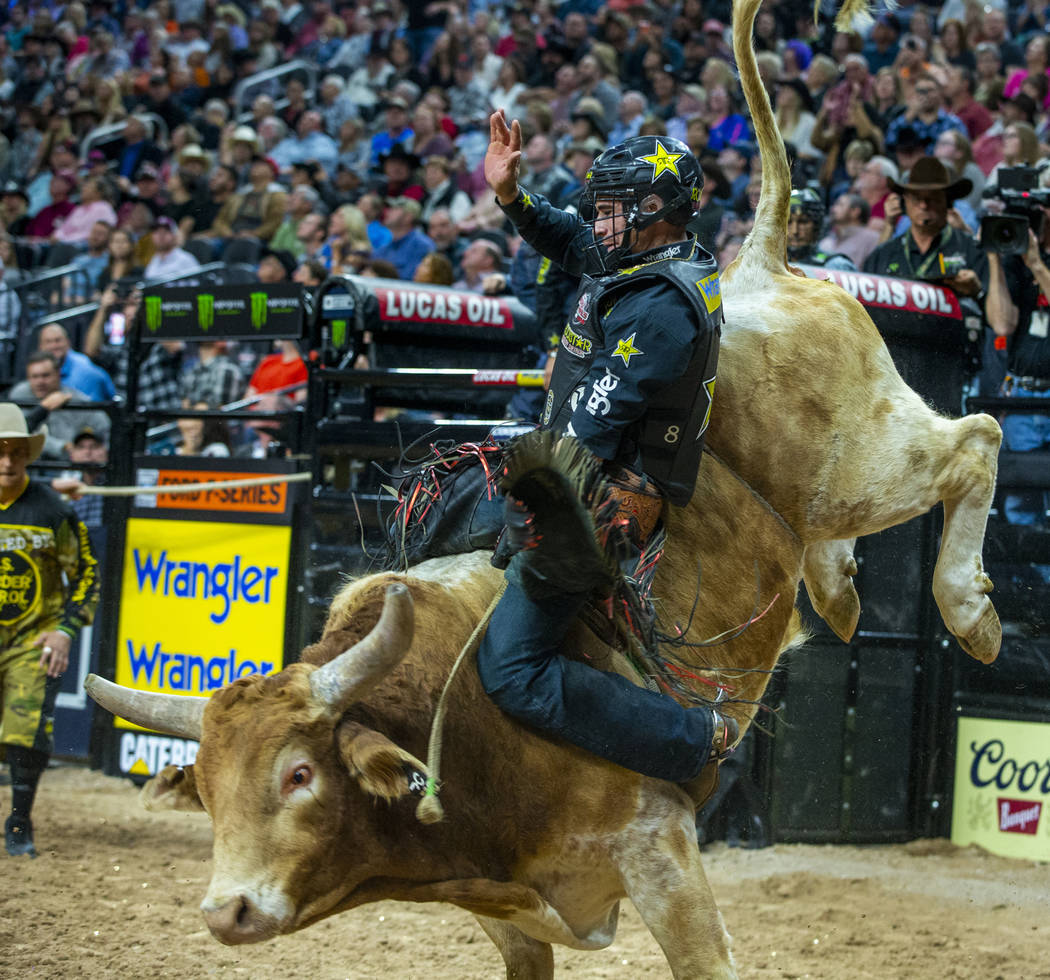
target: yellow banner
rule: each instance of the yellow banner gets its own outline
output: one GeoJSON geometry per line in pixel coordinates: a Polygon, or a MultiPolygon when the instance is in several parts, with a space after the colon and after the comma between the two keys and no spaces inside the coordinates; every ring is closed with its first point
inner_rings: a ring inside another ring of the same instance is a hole
{"type": "MultiPolygon", "coordinates": [[[[283,668],[286,603],[291,528],[275,526],[133,518],[128,523],[116,657],[116,683],[136,689],[205,697],[237,678],[252,673],[274,674],[283,668]]],[[[136,727],[118,719],[117,728],[136,727]]]]}
{"type": "Polygon", "coordinates": [[[998,855],[1025,859],[1050,860],[1050,815],[1046,812],[1050,802],[1050,724],[958,716],[957,748],[951,840],[961,846],[974,843],[998,855]]]}

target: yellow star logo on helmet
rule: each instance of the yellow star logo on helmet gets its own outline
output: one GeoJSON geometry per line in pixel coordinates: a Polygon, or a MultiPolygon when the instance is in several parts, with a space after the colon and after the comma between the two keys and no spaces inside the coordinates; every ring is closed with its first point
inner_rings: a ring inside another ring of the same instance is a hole
{"type": "Polygon", "coordinates": [[[629,366],[630,358],[636,355],[642,356],[644,352],[636,348],[634,344],[636,333],[632,333],[629,337],[619,340],[612,356],[617,356],[621,358],[625,366],[629,366]]]}
{"type": "Polygon", "coordinates": [[[657,148],[654,154],[641,157],[641,159],[653,165],[652,183],[656,181],[659,176],[667,170],[680,179],[681,177],[676,163],[685,155],[681,153],[669,153],[661,142],[657,139],[656,144],[657,148]]]}

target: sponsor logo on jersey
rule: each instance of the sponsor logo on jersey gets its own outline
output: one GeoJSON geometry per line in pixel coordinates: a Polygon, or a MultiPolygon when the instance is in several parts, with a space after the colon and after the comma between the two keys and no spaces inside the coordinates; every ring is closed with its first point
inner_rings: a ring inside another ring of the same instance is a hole
{"type": "Polygon", "coordinates": [[[570,407],[571,411],[575,412],[579,405],[585,390],[585,385],[581,384],[576,387],[570,397],[570,407]]]}
{"type": "Polygon", "coordinates": [[[586,410],[593,416],[606,416],[611,408],[611,402],[608,396],[617,388],[620,378],[607,370],[602,378],[596,379],[586,405],[586,410]]]}
{"type": "Polygon", "coordinates": [[[589,315],[589,311],[592,295],[590,292],[584,292],[579,298],[577,307],[573,317],[573,322],[580,325],[586,323],[589,315]]]}
{"type": "Polygon", "coordinates": [[[7,551],[0,559],[0,625],[10,625],[22,619],[35,609],[39,603],[41,586],[39,572],[35,565],[23,551],[7,551]]]}
{"type": "Polygon", "coordinates": [[[562,347],[572,354],[577,357],[583,358],[590,354],[592,350],[592,342],[576,333],[569,325],[566,325],[561,341],[562,347]]]}
{"type": "Polygon", "coordinates": [[[697,282],[697,286],[703,296],[706,307],[709,313],[713,313],[721,304],[721,295],[719,275],[716,272],[697,282]]]}
{"type": "Polygon", "coordinates": [[[641,356],[645,353],[638,349],[635,344],[636,333],[632,333],[629,337],[619,340],[613,354],[614,357],[620,357],[624,363],[625,367],[629,367],[631,357],[636,356],[641,356]]]}
{"type": "Polygon", "coordinates": [[[682,245],[673,245],[663,251],[652,256],[651,261],[657,261],[675,258],[679,257],[682,251],[682,245]]]}
{"type": "Polygon", "coordinates": [[[703,382],[703,387],[707,396],[707,406],[702,424],[696,436],[697,441],[702,438],[704,433],[709,426],[713,404],[713,395],[716,379],[713,377],[703,382]]]}

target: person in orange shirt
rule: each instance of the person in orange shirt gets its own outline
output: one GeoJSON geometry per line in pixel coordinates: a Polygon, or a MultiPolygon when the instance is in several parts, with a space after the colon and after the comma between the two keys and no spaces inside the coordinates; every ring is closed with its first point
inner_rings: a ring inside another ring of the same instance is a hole
{"type": "Polygon", "coordinates": [[[275,345],[277,349],[275,353],[269,355],[260,362],[252,376],[245,396],[251,398],[262,393],[274,391],[296,384],[304,386],[290,392],[283,392],[297,402],[303,402],[306,396],[307,367],[294,340],[278,340],[275,345]]]}

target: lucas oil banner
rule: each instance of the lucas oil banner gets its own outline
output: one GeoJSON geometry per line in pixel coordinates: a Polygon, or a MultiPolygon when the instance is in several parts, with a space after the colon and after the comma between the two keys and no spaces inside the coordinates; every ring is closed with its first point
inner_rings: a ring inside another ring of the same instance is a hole
{"type": "Polygon", "coordinates": [[[1029,860],[1050,860],[1050,760],[1050,724],[959,716],[957,740],[951,840],[958,845],[976,844],[995,854],[1029,860]]]}
{"type": "MultiPolygon", "coordinates": [[[[131,518],[127,532],[114,680],[119,684],[147,691],[207,697],[233,680],[253,673],[268,674],[282,670],[291,528],[205,521],[131,518]]],[[[128,729],[135,727],[118,718],[117,727],[128,729]]]]}

